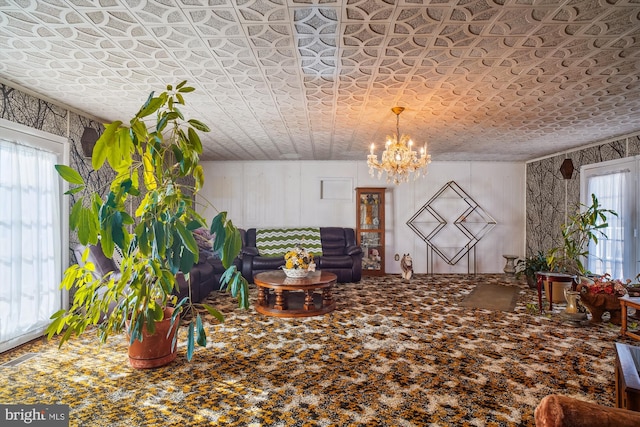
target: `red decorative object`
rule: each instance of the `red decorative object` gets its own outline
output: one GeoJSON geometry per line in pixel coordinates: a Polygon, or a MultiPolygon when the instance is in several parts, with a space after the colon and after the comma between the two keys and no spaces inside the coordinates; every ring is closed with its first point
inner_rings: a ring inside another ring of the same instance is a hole
{"type": "Polygon", "coordinates": [[[593,279],[593,284],[589,285],[588,292],[592,294],[606,294],[620,296],[624,296],[627,292],[626,287],[621,280],[616,279],[612,280],[609,273],[606,273],[601,276],[597,277],[593,279]]]}
{"type": "Polygon", "coordinates": [[[609,312],[610,316],[610,322],[619,326],[622,321],[621,307],[619,298],[626,294],[626,288],[620,280],[611,280],[611,276],[607,273],[594,279],[592,283],[581,282],[575,289],[580,293],[580,301],[592,314],[591,323],[597,323],[602,322],[602,316],[605,312],[609,312]]]}

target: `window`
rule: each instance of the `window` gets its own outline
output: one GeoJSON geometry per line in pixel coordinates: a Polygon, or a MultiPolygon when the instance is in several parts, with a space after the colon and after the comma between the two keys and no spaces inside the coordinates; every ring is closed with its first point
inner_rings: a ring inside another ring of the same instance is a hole
{"type": "Polygon", "coordinates": [[[3,281],[0,291],[0,351],[4,351],[41,335],[48,324],[50,316],[66,304],[66,297],[59,288],[63,264],[67,262],[66,238],[63,238],[61,199],[60,182],[53,166],[64,161],[65,139],[19,126],[3,120],[0,125],[0,199],[3,206],[0,210],[0,275],[3,281]]]}
{"type": "Polygon", "coordinates": [[[589,255],[585,265],[588,271],[597,274],[609,273],[614,278],[622,279],[633,278],[638,274],[638,244],[637,240],[638,218],[638,197],[637,183],[639,158],[628,158],[584,166],[581,170],[581,202],[586,205],[591,205],[591,194],[595,194],[600,204],[605,208],[615,211],[618,216],[608,215],[607,219],[608,227],[603,230],[607,237],[599,238],[597,244],[592,242],[589,247],[589,255]]]}

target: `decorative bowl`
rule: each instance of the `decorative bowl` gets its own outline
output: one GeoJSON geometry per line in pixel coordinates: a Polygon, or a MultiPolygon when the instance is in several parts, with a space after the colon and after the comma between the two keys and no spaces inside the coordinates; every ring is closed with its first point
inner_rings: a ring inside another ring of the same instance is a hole
{"type": "Polygon", "coordinates": [[[283,268],[282,270],[284,271],[287,277],[294,278],[303,278],[308,276],[309,272],[307,269],[291,269],[283,268]]]}

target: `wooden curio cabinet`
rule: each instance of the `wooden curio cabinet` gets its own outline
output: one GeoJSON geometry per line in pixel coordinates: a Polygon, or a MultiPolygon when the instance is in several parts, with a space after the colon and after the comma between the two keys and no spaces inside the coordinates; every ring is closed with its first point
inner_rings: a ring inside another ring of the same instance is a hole
{"type": "Polygon", "coordinates": [[[362,275],[385,275],[385,188],[368,188],[360,187],[355,189],[357,194],[356,207],[356,230],[357,242],[362,248],[364,255],[362,261],[362,275]]]}

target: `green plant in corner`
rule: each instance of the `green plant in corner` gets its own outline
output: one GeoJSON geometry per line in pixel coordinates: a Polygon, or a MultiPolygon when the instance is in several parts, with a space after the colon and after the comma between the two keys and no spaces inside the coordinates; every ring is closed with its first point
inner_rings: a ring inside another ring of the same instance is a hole
{"type": "Polygon", "coordinates": [[[589,243],[593,241],[596,245],[599,237],[607,237],[603,230],[608,227],[607,218],[607,214],[617,216],[617,213],[609,209],[602,208],[594,194],[591,194],[592,202],[590,206],[580,205],[583,209],[577,213],[569,217],[568,222],[562,225],[561,229],[562,241],[562,245],[552,248],[548,253],[547,258],[547,262],[551,271],[561,272],[575,275],[584,276],[587,272],[583,264],[583,259],[588,255],[589,243]]]}
{"type": "MultiPolygon", "coordinates": [[[[248,284],[232,262],[241,250],[241,235],[222,211],[209,224],[194,210],[193,199],[204,183],[203,169],[199,162],[202,146],[198,132],[209,132],[208,126],[196,120],[186,120],[178,107],[186,104],[183,95],[194,90],[184,81],[174,88],[170,85],[158,97],[152,93],[126,127],[121,120],[108,124],[95,146],[91,163],[95,170],[109,166],[117,173],[110,183],[108,195],[103,199],[98,192],[89,188],[76,170],[64,165],[56,165],[59,175],[72,186],[66,194],[84,193],[70,210],[70,228],[76,231],[81,245],[96,245],[99,241],[105,255],[111,258],[116,247],[123,253],[120,275],[110,273],[98,278],[93,276],[94,266],[90,263],[71,265],[65,272],[61,287],[75,290],[70,308],[55,313],[47,330],[48,338],[61,333],[60,346],[73,335],[79,335],[92,325],[96,325],[100,340],[104,343],[111,334],[127,330],[131,342],[143,340],[143,329],[153,334],[156,323],[164,318],[164,307],[173,307],[172,328],[179,314],[188,319],[187,330],[187,358],[191,360],[196,345],[206,346],[206,334],[200,311],[187,296],[177,302],[176,273],[183,272],[186,278],[199,257],[199,250],[192,231],[200,227],[207,227],[215,237],[213,249],[219,255],[226,270],[221,280],[221,289],[226,289],[237,299],[241,308],[248,308],[248,284]],[[127,212],[128,200],[138,203],[135,213],[127,212]]],[[[211,306],[203,305],[210,314],[222,322],[223,315],[211,306]]]]}
{"type": "Polygon", "coordinates": [[[516,264],[516,277],[520,278],[523,274],[526,278],[530,288],[536,288],[536,280],[535,273],[539,271],[548,271],[549,267],[547,263],[547,258],[545,252],[539,251],[534,255],[519,260],[516,264]]]}

